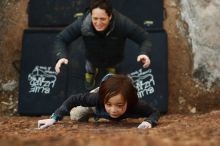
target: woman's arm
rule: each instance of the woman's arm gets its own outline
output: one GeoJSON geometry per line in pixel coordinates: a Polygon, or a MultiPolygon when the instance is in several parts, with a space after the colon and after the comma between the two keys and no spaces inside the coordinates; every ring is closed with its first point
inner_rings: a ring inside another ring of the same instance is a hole
{"type": "Polygon", "coordinates": [[[73,41],[77,39],[81,34],[81,28],[82,18],[80,18],[78,19],[68,26],[64,28],[64,30],[59,33],[56,37],[54,43],[54,50],[53,54],[54,53],[56,57],[56,60],[58,60],[62,58],[67,58],[66,49],[69,44],[73,41]]]}
{"type": "Polygon", "coordinates": [[[130,39],[139,45],[140,51],[140,55],[145,54],[145,55],[149,55],[150,52],[152,47],[152,44],[149,37],[149,33],[146,31],[144,29],[129,18],[122,14],[118,12],[117,11],[115,20],[118,25],[125,36],[126,37],[130,39]]]}
{"type": "Polygon", "coordinates": [[[119,13],[116,13],[116,17],[117,16],[115,21],[116,21],[118,25],[117,25],[123,33],[124,35],[125,33],[125,37],[130,39],[139,45],[140,51],[139,56],[138,54],[137,61],[140,62],[140,60],[143,64],[143,68],[147,68],[150,64],[150,53],[152,46],[152,44],[149,38],[149,34],[145,30],[130,19],[127,17],[119,13]]]}

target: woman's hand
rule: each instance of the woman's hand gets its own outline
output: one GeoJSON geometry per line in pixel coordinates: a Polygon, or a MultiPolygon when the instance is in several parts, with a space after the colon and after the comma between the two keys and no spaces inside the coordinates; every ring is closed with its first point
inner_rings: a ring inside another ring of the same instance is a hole
{"type": "Polygon", "coordinates": [[[149,67],[150,63],[151,63],[150,59],[147,55],[141,54],[143,55],[139,55],[137,58],[137,62],[142,62],[143,64],[143,68],[145,68],[149,67]]]}
{"type": "Polygon", "coordinates": [[[143,121],[137,128],[143,129],[148,128],[152,128],[152,124],[146,121],[143,121]]]}
{"type": "Polygon", "coordinates": [[[58,75],[60,73],[60,69],[63,64],[68,64],[68,59],[62,58],[60,59],[59,59],[55,66],[55,70],[58,75]]]}
{"type": "Polygon", "coordinates": [[[38,120],[38,129],[43,129],[48,127],[54,124],[56,121],[55,119],[46,119],[42,120],[38,120]]]}

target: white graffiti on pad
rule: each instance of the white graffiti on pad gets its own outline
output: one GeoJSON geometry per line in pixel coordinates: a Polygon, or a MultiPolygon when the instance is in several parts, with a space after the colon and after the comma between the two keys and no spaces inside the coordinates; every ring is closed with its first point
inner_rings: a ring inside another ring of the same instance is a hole
{"type": "Polygon", "coordinates": [[[51,71],[51,67],[39,66],[35,66],[34,70],[28,75],[28,79],[30,86],[29,94],[30,93],[38,93],[49,94],[51,90],[55,85],[56,80],[56,78],[57,80],[55,71],[51,71]]]}
{"type": "Polygon", "coordinates": [[[138,70],[133,72],[128,75],[133,79],[134,83],[134,86],[137,88],[138,92],[138,96],[139,98],[143,98],[146,95],[153,94],[155,91],[155,87],[154,89],[155,84],[154,77],[152,73],[152,71],[153,70],[149,69],[145,71],[144,71],[141,69],[138,70]]]}

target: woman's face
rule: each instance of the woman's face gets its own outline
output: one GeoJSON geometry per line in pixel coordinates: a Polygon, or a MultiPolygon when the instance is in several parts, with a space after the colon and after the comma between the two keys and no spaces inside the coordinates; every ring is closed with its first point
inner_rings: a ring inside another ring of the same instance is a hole
{"type": "Polygon", "coordinates": [[[106,112],[111,116],[109,117],[116,118],[117,118],[124,114],[127,109],[127,101],[125,101],[125,99],[121,96],[123,95],[119,94],[115,96],[113,96],[104,104],[106,112]]]}
{"type": "Polygon", "coordinates": [[[92,10],[92,23],[94,27],[96,30],[96,31],[100,31],[100,32],[105,30],[108,26],[112,17],[110,16],[108,16],[108,15],[104,9],[96,8],[92,10]]]}

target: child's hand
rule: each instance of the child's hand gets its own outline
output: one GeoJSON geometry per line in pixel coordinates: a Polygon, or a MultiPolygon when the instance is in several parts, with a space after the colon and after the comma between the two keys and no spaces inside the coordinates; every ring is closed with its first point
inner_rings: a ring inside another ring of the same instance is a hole
{"type": "Polygon", "coordinates": [[[43,129],[48,127],[54,124],[56,121],[55,119],[45,119],[43,120],[39,120],[38,123],[38,129],[43,129]]]}
{"type": "Polygon", "coordinates": [[[148,128],[152,128],[152,124],[146,121],[143,121],[138,127],[138,128],[143,129],[148,128]]]}

